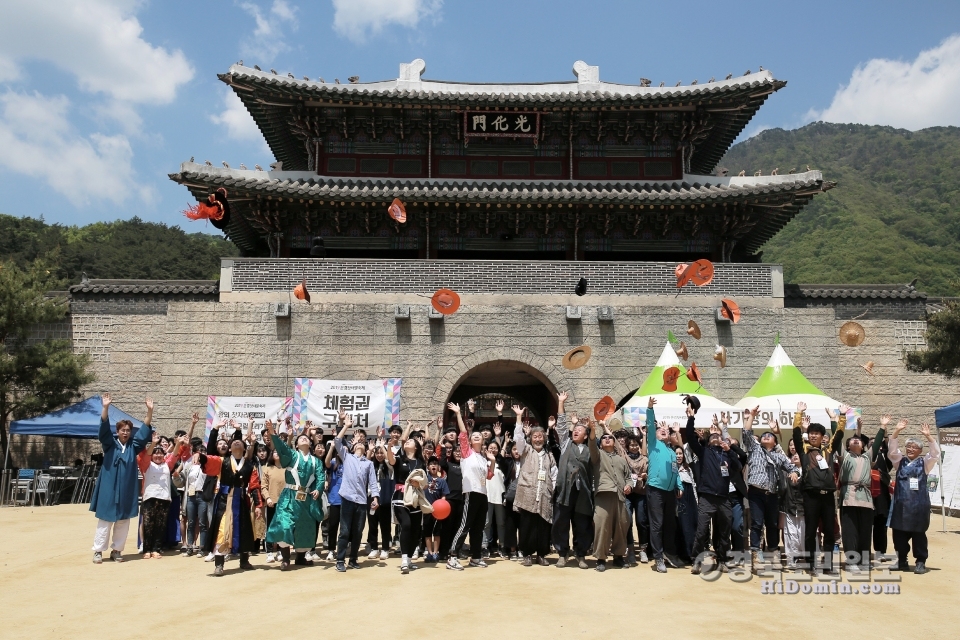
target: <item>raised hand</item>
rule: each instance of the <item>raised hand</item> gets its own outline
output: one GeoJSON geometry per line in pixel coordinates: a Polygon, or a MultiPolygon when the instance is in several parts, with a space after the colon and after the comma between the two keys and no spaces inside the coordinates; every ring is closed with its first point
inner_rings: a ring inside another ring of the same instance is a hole
{"type": "Polygon", "coordinates": [[[200,416],[199,413],[195,412],[192,416],[192,423],[195,425],[200,420],[200,416]]]}
{"type": "Polygon", "coordinates": [[[648,399],[648,408],[653,408],[656,403],[657,403],[656,399],[652,396],[651,395],[648,399]]]}
{"type": "Polygon", "coordinates": [[[512,405],[511,409],[518,417],[523,415],[523,408],[519,405],[512,405]]]}
{"type": "Polygon", "coordinates": [[[931,426],[924,422],[921,426],[921,433],[928,441],[932,441],[931,426]]]}
{"type": "Polygon", "coordinates": [[[716,434],[720,435],[721,434],[721,430],[719,426],[716,422],[715,422],[711,424],[709,428],[710,434],[716,434]]]}
{"type": "Polygon", "coordinates": [[[894,430],[893,434],[892,434],[894,438],[898,437],[901,432],[906,429],[908,425],[908,420],[905,418],[901,418],[898,422],[894,430]]]}
{"type": "Polygon", "coordinates": [[[495,456],[492,452],[488,451],[486,453],[486,457],[488,461],[496,463],[496,458],[495,456]]]}
{"type": "Polygon", "coordinates": [[[551,429],[555,428],[556,423],[556,419],[553,415],[548,418],[548,428],[551,429]]]}
{"type": "Polygon", "coordinates": [[[880,423],[881,427],[885,429],[889,424],[892,421],[893,417],[891,414],[883,414],[880,419],[880,423]]]}
{"type": "Polygon", "coordinates": [[[447,403],[447,408],[452,411],[459,414],[460,412],[460,405],[452,402],[447,403]]]}
{"type": "Polygon", "coordinates": [[[828,407],[829,408],[825,408],[825,412],[826,412],[831,421],[835,421],[837,418],[838,413],[834,411],[828,407]]]}
{"type": "Polygon", "coordinates": [[[811,420],[810,416],[804,415],[802,418],[801,422],[801,426],[805,429],[809,428],[810,424],[811,424],[811,420]]]}
{"type": "Polygon", "coordinates": [[[797,412],[802,414],[803,413],[807,410],[807,404],[804,402],[798,402],[797,407],[797,412]]]}
{"type": "Polygon", "coordinates": [[[349,428],[353,426],[353,419],[352,415],[348,414],[347,414],[344,419],[344,423],[347,428],[349,428]]]}
{"type": "Polygon", "coordinates": [[[152,412],[154,409],[154,402],[152,398],[152,397],[147,396],[145,400],[145,404],[148,411],[152,412]]]}
{"type": "Polygon", "coordinates": [[[110,393],[103,393],[101,396],[103,406],[105,407],[109,407],[112,402],[112,399],[110,393]]]}
{"type": "Polygon", "coordinates": [[[768,422],[768,426],[771,432],[778,436],[780,435],[780,427],[779,422],[775,419],[771,418],[768,422]]]}
{"type": "Polygon", "coordinates": [[[758,415],[759,415],[760,411],[760,406],[758,405],[749,411],[751,415],[755,420],[758,415]]]}
{"type": "Polygon", "coordinates": [[[846,415],[851,410],[850,406],[845,404],[841,404],[839,408],[839,414],[846,415]]]}
{"type": "Polygon", "coordinates": [[[338,413],[339,422],[342,423],[344,422],[347,415],[346,411],[342,409],[340,409],[338,413]]]}
{"type": "Polygon", "coordinates": [[[568,398],[568,393],[565,391],[558,393],[558,401],[562,403],[566,401],[568,398]]]}
{"type": "Polygon", "coordinates": [[[500,437],[502,433],[502,426],[500,422],[498,421],[493,424],[492,429],[493,432],[496,437],[500,437]]]}
{"type": "Polygon", "coordinates": [[[498,413],[502,413],[505,407],[505,403],[502,399],[498,399],[495,404],[495,407],[498,413]]]}
{"type": "Polygon", "coordinates": [[[274,424],[271,420],[267,419],[264,424],[266,429],[268,433],[268,437],[274,434],[274,424]]]}
{"type": "Polygon", "coordinates": [[[570,423],[574,426],[578,425],[580,421],[577,415],[572,415],[570,418],[570,423]]]}
{"type": "MultiPolygon", "coordinates": [[[[729,426],[731,418],[730,412],[725,412],[721,411],[720,416],[721,423],[724,425],[729,426]]],[[[756,413],[760,412],[758,406],[752,413],[753,416],[756,417],[756,413]]]]}
{"type": "Polygon", "coordinates": [[[717,413],[712,415],[711,426],[711,432],[713,432],[713,427],[719,428],[719,425],[717,413]]]}

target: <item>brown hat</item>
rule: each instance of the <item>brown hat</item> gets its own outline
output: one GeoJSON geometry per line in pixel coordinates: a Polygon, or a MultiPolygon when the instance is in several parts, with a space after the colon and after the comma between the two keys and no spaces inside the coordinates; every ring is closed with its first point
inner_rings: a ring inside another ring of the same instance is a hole
{"type": "Polygon", "coordinates": [[[672,366],[663,371],[663,381],[662,390],[668,392],[675,392],[677,389],[677,381],[681,375],[679,367],[675,366],[672,366]]]}
{"type": "Polygon", "coordinates": [[[702,384],[702,377],[699,369],[695,362],[692,362],[690,368],[687,372],[686,375],[688,379],[699,384],[702,384]]]}
{"type": "Polygon", "coordinates": [[[602,420],[604,419],[616,411],[616,402],[609,396],[605,396],[597,402],[594,408],[594,417],[598,420],[602,420]]]}
{"type": "Polygon", "coordinates": [[[741,314],[739,306],[732,300],[728,299],[721,299],[721,315],[729,320],[734,324],[736,324],[740,321],[741,314]]]}
{"type": "Polygon", "coordinates": [[[874,365],[875,364],[873,361],[869,361],[865,364],[861,365],[869,375],[874,375],[873,371],[874,365]]]}
{"type": "Polygon", "coordinates": [[[727,356],[726,347],[724,346],[717,345],[713,358],[718,362],[721,368],[725,368],[726,364],[727,356]]]}
{"type": "Polygon", "coordinates": [[[431,304],[436,311],[442,314],[447,315],[455,313],[458,309],[460,305],[460,299],[457,293],[449,289],[438,289],[432,297],[431,304]]]}
{"type": "Polygon", "coordinates": [[[714,265],[708,260],[704,259],[700,259],[689,265],[684,263],[678,264],[674,271],[677,278],[677,287],[681,288],[691,281],[697,286],[704,286],[712,282],[714,275],[714,265]]]}
{"type": "Polygon", "coordinates": [[[388,213],[390,217],[399,223],[405,223],[407,218],[404,204],[399,198],[395,198],[388,208],[388,213]]]}
{"type": "Polygon", "coordinates": [[[697,323],[692,320],[688,320],[688,326],[687,333],[695,339],[700,341],[701,337],[701,331],[697,323]]]}
{"type": "Polygon", "coordinates": [[[687,347],[684,342],[681,341],[678,349],[676,349],[676,353],[679,358],[683,360],[687,360],[689,356],[688,352],[687,347]]]}
{"type": "Polygon", "coordinates": [[[840,341],[848,346],[853,347],[859,346],[864,341],[865,335],[865,330],[859,323],[852,321],[848,321],[841,326],[839,333],[840,341]]]}
{"type": "Polygon", "coordinates": [[[309,292],[306,283],[305,277],[293,290],[293,296],[299,300],[305,300],[309,304],[311,300],[309,292]]]}
{"type": "Polygon", "coordinates": [[[585,345],[574,348],[566,353],[562,360],[562,366],[566,369],[571,370],[580,368],[588,362],[592,354],[591,347],[585,345]]]}

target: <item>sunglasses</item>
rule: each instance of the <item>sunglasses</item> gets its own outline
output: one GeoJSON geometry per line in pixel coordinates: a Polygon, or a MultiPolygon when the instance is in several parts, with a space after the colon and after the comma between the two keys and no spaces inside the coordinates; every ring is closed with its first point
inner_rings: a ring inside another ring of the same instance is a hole
{"type": "Polygon", "coordinates": [[[612,440],[614,439],[613,436],[609,435],[603,435],[602,437],[601,435],[601,440],[608,440],[606,439],[612,440]]]}

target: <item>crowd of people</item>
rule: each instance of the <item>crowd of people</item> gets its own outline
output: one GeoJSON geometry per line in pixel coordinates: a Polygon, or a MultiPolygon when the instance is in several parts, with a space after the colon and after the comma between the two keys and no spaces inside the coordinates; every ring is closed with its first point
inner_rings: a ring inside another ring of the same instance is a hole
{"type": "Polygon", "coordinates": [[[444,564],[448,570],[485,569],[491,556],[530,566],[568,566],[604,570],[648,564],[658,573],[690,566],[690,572],[761,571],[772,567],[834,573],[835,540],[841,544],[844,571],[864,572],[886,552],[890,528],[898,571],[908,571],[911,549],[918,575],[926,572],[930,504],[925,482],[940,453],[926,423],[920,429],[923,439],[908,437],[901,452],[902,420],[888,433],[893,417],[885,414],[874,437],[865,437],[858,417],[854,434],[845,438],[849,407],[830,412],[831,427],[811,422],[803,403],[798,404],[791,436],[783,442],[775,419],[757,436],[759,408],[746,412],[739,442],[729,434],[730,415],[714,415],[709,429],[695,428],[699,399],[686,396],[686,426],[657,420],[655,399],[648,401],[645,425],[626,430],[619,419],[582,419],[565,411],[567,393],[560,393],[546,428],[524,420],[525,410],[516,404],[508,420],[503,400],[496,403],[497,422],[478,423],[474,403],[448,405],[452,419],[431,421],[426,427],[392,425],[369,436],[342,411],[334,434],[308,423],[297,429],[287,418],[256,432],[252,424],[218,421],[205,442],[194,434],[199,417],[172,438],[158,435],[151,426],[154,404],[148,397],[145,424],[134,433],[130,421],[108,422],[109,394],[104,394],[100,433],[104,459],[89,508],[98,516],[92,562],[99,564],[108,548],[111,560],[121,562],[131,522],[139,516],[138,537],[143,558],[160,559],[169,548],[213,563],[214,575],[223,575],[226,560],[236,557],[242,570],[253,569],[250,556],[262,554],[281,570],[327,561],[340,572],[361,568],[361,554],[376,565],[398,552],[402,574],[416,570],[419,562],[444,564]]]}

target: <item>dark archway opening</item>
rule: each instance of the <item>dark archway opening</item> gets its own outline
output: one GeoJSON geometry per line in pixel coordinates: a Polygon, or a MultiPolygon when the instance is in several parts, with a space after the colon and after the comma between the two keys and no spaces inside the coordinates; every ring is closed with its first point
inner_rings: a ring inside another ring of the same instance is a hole
{"type": "MultiPolygon", "coordinates": [[[[528,364],[511,360],[494,360],[477,366],[464,374],[451,390],[448,401],[459,404],[463,407],[468,399],[477,399],[476,424],[491,424],[498,420],[494,406],[496,399],[503,398],[507,405],[504,410],[504,426],[512,429],[515,422],[515,416],[510,407],[511,400],[527,408],[530,421],[545,426],[548,417],[555,414],[557,407],[557,392],[555,387],[543,373],[528,364]]],[[[454,416],[444,407],[445,423],[449,422],[454,416]]]]}

